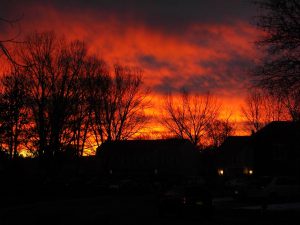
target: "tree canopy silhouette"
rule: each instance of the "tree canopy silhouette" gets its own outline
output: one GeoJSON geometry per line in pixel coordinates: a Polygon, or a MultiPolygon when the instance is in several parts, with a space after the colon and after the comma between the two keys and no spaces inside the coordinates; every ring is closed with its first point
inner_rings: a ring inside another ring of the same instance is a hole
{"type": "Polygon", "coordinates": [[[27,100],[25,92],[26,82],[24,77],[16,67],[12,67],[10,73],[3,75],[0,79],[1,80],[0,84],[2,85],[0,93],[0,133],[1,145],[3,149],[8,149],[8,152],[11,159],[16,158],[19,154],[20,148],[26,144],[26,127],[28,124],[28,111],[26,105],[27,100]]]}
{"type": "Polygon", "coordinates": [[[51,158],[67,154],[71,156],[82,156],[88,139],[95,146],[107,141],[128,139],[144,127],[147,119],[144,112],[148,102],[146,100],[148,92],[143,88],[142,69],[128,67],[121,65],[115,65],[112,71],[104,61],[95,56],[88,55],[86,45],[81,41],[68,41],[52,32],[35,32],[25,36],[25,41],[16,46],[14,50],[14,58],[24,66],[13,64],[12,69],[2,80],[3,88],[0,98],[1,113],[0,118],[1,137],[5,134],[6,139],[1,139],[1,146],[7,148],[11,155],[17,154],[19,143],[26,139],[26,148],[41,158],[51,158]],[[21,129],[26,128],[26,136],[20,137],[21,129]]]}
{"type": "MultiPolygon", "coordinates": [[[[3,55],[12,63],[16,65],[20,66],[20,64],[16,62],[12,55],[7,46],[8,43],[18,43],[16,40],[20,33],[20,31],[15,35],[7,39],[1,39],[0,42],[0,56],[3,55]]],[[[14,24],[18,24],[18,21],[22,18],[20,17],[19,17],[13,20],[10,20],[0,17],[0,24],[3,23],[6,25],[8,25],[11,27],[13,27],[14,24]]]]}
{"type": "Polygon", "coordinates": [[[300,0],[259,0],[254,2],[259,6],[261,13],[257,18],[257,27],[264,32],[261,38],[257,41],[257,45],[263,49],[266,54],[262,59],[260,64],[256,69],[255,73],[259,79],[259,84],[269,89],[274,89],[278,91],[291,89],[292,88],[300,88],[300,0]]]}
{"type": "Polygon", "coordinates": [[[207,138],[208,132],[208,128],[217,118],[219,112],[220,106],[214,97],[209,94],[203,95],[192,95],[186,91],[182,91],[177,99],[170,94],[165,101],[165,106],[163,114],[163,117],[161,121],[162,125],[168,129],[170,133],[177,137],[189,139],[194,145],[199,147],[203,147],[204,143],[204,137],[207,138]]]}
{"type": "Polygon", "coordinates": [[[119,65],[114,65],[114,73],[111,75],[108,71],[90,79],[94,82],[91,85],[90,89],[92,93],[91,99],[93,100],[92,106],[94,118],[94,133],[99,144],[107,141],[120,140],[125,140],[131,137],[141,130],[144,127],[147,120],[144,111],[148,106],[149,101],[147,99],[148,91],[142,87],[142,72],[140,69],[127,67],[119,65]]]}

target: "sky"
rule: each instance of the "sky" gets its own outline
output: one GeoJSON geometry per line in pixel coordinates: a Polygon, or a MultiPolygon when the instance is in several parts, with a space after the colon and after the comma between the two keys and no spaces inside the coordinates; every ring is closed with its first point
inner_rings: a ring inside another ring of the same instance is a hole
{"type": "Polygon", "coordinates": [[[53,30],[71,40],[77,39],[84,40],[89,47],[89,52],[96,54],[107,61],[112,65],[118,63],[143,68],[145,85],[151,89],[151,93],[154,104],[155,112],[162,104],[161,100],[169,92],[175,93],[184,88],[193,93],[201,94],[210,92],[222,101],[222,105],[226,112],[230,112],[236,120],[241,120],[240,108],[246,93],[249,88],[251,78],[249,74],[259,54],[254,45],[259,33],[253,25],[256,9],[250,0],[118,0],[58,0],[46,1],[30,0],[26,1],[6,0],[0,0],[0,17],[8,19],[15,19],[20,18],[17,25],[12,27],[0,23],[0,39],[5,39],[16,33],[20,33],[19,39],[24,34],[33,31],[48,31],[53,30]]]}

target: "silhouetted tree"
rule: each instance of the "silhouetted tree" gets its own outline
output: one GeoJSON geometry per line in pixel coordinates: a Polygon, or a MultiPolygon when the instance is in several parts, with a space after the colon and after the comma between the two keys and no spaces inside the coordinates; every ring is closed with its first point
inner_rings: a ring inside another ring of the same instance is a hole
{"type": "Polygon", "coordinates": [[[216,100],[210,94],[202,95],[192,95],[185,91],[182,91],[178,97],[179,98],[174,98],[174,96],[170,95],[166,98],[163,118],[161,121],[162,125],[168,129],[170,133],[177,137],[189,139],[194,145],[201,147],[203,144],[203,139],[207,134],[207,129],[210,124],[217,118],[219,112],[220,106],[216,100]]]}
{"type": "Polygon", "coordinates": [[[284,90],[281,92],[279,92],[282,97],[283,98],[286,109],[288,111],[290,119],[294,121],[300,121],[300,89],[287,89],[289,90],[284,90]]]}
{"type": "Polygon", "coordinates": [[[53,65],[49,65],[51,73],[51,78],[49,86],[50,95],[48,107],[49,125],[50,131],[49,148],[54,156],[55,151],[59,151],[62,145],[69,144],[70,138],[64,131],[69,131],[68,123],[71,117],[79,113],[78,109],[82,104],[82,99],[81,78],[84,72],[83,67],[84,67],[86,50],[84,44],[81,42],[76,41],[66,45],[61,51],[57,57],[58,62],[53,61],[53,65]]]}
{"type": "MultiPolygon", "coordinates": [[[[17,43],[16,38],[18,37],[19,33],[19,31],[17,34],[12,37],[9,38],[4,40],[5,39],[1,39],[0,42],[0,58],[2,54],[12,63],[15,65],[21,66],[15,61],[15,60],[12,56],[7,46],[7,44],[12,43],[17,43]]],[[[18,21],[22,18],[20,17],[13,20],[10,20],[0,17],[0,24],[3,24],[8,25],[12,27],[13,25],[18,23],[18,21]]]]}
{"type": "Polygon", "coordinates": [[[287,120],[290,118],[287,112],[287,109],[285,103],[286,100],[280,95],[276,94],[278,93],[273,94],[266,90],[258,88],[253,88],[248,94],[246,98],[244,106],[241,107],[241,111],[246,120],[246,124],[249,128],[251,130],[255,132],[262,128],[268,123],[274,121],[287,120]]]}
{"type": "Polygon", "coordinates": [[[34,33],[27,36],[26,41],[22,43],[18,53],[18,57],[25,66],[22,70],[27,80],[27,85],[25,89],[26,93],[29,97],[28,106],[30,108],[32,121],[34,122],[33,131],[37,138],[38,150],[38,155],[41,156],[53,157],[61,148],[64,143],[69,143],[69,138],[64,131],[67,129],[68,120],[74,112],[80,93],[80,77],[83,72],[84,61],[86,54],[86,50],[85,46],[82,42],[76,41],[69,43],[64,40],[59,38],[52,32],[34,33]]]}
{"type": "Polygon", "coordinates": [[[45,33],[41,34],[35,33],[27,37],[26,43],[25,41],[19,50],[19,56],[24,64],[28,66],[24,68],[24,73],[28,81],[28,85],[25,89],[29,99],[28,102],[28,106],[31,111],[31,119],[34,124],[32,130],[32,138],[36,135],[36,139],[38,151],[38,155],[42,156],[45,154],[48,143],[49,127],[49,123],[47,110],[47,106],[49,99],[50,95],[49,90],[50,74],[48,70],[49,61],[53,59],[49,57],[51,57],[54,51],[53,44],[55,37],[53,33],[45,33]]]}
{"type": "Polygon", "coordinates": [[[25,134],[26,127],[28,124],[28,111],[26,107],[26,97],[25,92],[26,82],[22,73],[21,75],[16,68],[12,68],[12,71],[8,74],[1,77],[1,83],[2,87],[0,99],[0,107],[1,105],[0,115],[1,133],[2,147],[5,147],[8,151],[11,159],[17,157],[20,149],[20,144],[25,143],[26,139],[25,134]]]}
{"type": "Polygon", "coordinates": [[[104,75],[106,69],[106,65],[104,61],[100,60],[95,57],[89,57],[86,61],[83,68],[83,72],[78,86],[79,94],[77,97],[76,104],[74,104],[74,110],[70,118],[69,123],[69,129],[66,131],[70,131],[71,139],[71,143],[79,154],[82,157],[86,144],[86,140],[92,139],[91,137],[94,132],[92,128],[95,123],[93,115],[97,99],[97,94],[101,94],[97,92],[98,88],[103,85],[102,80],[98,78],[104,75]]]}
{"type": "Polygon", "coordinates": [[[263,103],[263,97],[260,92],[256,91],[251,91],[248,95],[245,101],[245,106],[241,108],[241,110],[246,119],[247,125],[251,127],[251,130],[256,131],[257,131],[262,128],[265,124],[264,112],[263,103]]]}
{"type": "Polygon", "coordinates": [[[263,48],[266,53],[259,66],[257,67],[255,72],[259,79],[259,84],[274,91],[279,90],[283,88],[287,91],[293,89],[299,89],[300,85],[300,7],[300,0],[260,0],[255,2],[261,10],[261,14],[258,16],[257,23],[258,28],[265,32],[257,43],[258,46],[263,48]]]}
{"type": "Polygon", "coordinates": [[[147,96],[147,91],[144,90],[142,86],[142,81],[141,70],[117,65],[114,68],[114,74],[111,76],[107,70],[101,72],[94,77],[93,84],[91,88],[92,92],[93,117],[94,119],[93,128],[98,144],[108,141],[117,140],[124,140],[130,138],[142,129],[145,125],[147,119],[144,112],[145,108],[147,107],[149,102],[146,100],[147,96]]]}
{"type": "Polygon", "coordinates": [[[230,115],[228,118],[224,119],[216,119],[209,123],[207,127],[207,137],[209,144],[210,147],[214,148],[218,147],[224,142],[227,137],[234,135],[235,131],[234,123],[230,122],[230,115]]]}
{"type": "MultiPolygon", "coordinates": [[[[1,52],[0,57],[2,53],[3,55],[7,56],[6,57],[12,61],[12,58],[6,46],[5,45],[6,42],[11,40],[0,40],[0,54],[1,52]]],[[[0,23],[4,23],[8,24],[11,22],[3,18],[0,18],[0,23]]]]}
{"type": "Polygon", "coordinates": [[[268,117],[271,121],[280,120],[288,120],[299,121],[300,119],[300,89],[295,88],[287,88],[286,86],[282,85],[282,86],[272,90],[273,89],[263,89],[264,95],[264,101],[266,105],[266,110],[268,117]]]}
{"type": "Polygon", "coordinates": [[[146,117],[144,111],[149,102],[146,100],[148,92],[142,88],[142,71],[139,69],[116,65],[112,74],[104,61],[95,57],[87,57],[85,43],[78,41],[69,42],[62,38],[58,38],[54,32],[31,33],[26,37],[24,42],[19,45],[15,52],[15,58],[25,66],[19,66],[15,65],[24,84],[22,91],[26,99],[26,108],[29,112],[27,116],[29,123],[26,127],[26,147],[40,157],[49,158],[66,155],[83,156],[86,141],[95,142],[99,145],[105,141],[122,140],[130,138],[143,128],[146,122],[146,117]]]}

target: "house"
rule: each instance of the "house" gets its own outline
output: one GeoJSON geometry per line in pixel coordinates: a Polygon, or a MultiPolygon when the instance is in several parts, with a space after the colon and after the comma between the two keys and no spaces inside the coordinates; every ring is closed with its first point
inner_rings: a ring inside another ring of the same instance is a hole
{"type": "Polygon", "coordinates": [[[196,148],[190,141],[182,139],[166,139],[164,140],[131,140],[108,142],[102,144],[97,150],[96,156],[99,160],[102,170],[109,174],[117,174],[120,176],[143,176],[147,175],[152,176],[152,175],[163,176],[194,176],[197,172],[197,154],[198,152],[196,148]]]}
{"type": "Polygon", "coordinates": [[[268,124],[260,130],[250,136],[240,136],[230,137],[222,144],[218,150],[218,155],[217,159],[218,163],[218,171],[220,175],[225,175],[232,176],[257,174],[258,175],[293,175],[300,176],[300,122],[282,121],[276,121],[268,124]]]}
{"type": "Polygon", "coordinates": [[[300,176],[300,122],[278,121],[270,123],[253,135],[252,145],[254,157],[254,166],[259,174],[274,175],[295,175],[300,176]]]}
{"type": "Polygon", "coordinates": [[[251,140],[251,136],[229,136],[219,148],[217,153],[217,157],[218,171],[219,175],[237,176],[248,173],[253,171],[253,150],[250,144],[251,140]]]}

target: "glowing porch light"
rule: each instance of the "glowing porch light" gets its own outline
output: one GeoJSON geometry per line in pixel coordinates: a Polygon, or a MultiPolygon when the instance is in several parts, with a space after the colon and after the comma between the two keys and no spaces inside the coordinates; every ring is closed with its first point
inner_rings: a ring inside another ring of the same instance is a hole
{"type": "Polygon", "coordinates": [[[244,173],[246,175],[253,175],[254,171],[252,169],[248,168],[244,168],[243,174],[244,173]]]}
{"type": "Polygon", "coordinates": [[[218,169],[218,174],[221,176],[225,175],[224,174],[224,170],[222,169],[218,169]]]}

